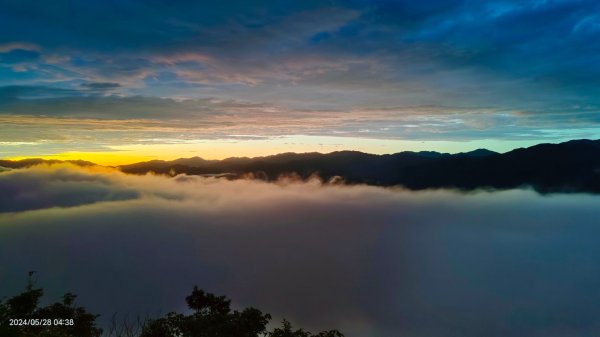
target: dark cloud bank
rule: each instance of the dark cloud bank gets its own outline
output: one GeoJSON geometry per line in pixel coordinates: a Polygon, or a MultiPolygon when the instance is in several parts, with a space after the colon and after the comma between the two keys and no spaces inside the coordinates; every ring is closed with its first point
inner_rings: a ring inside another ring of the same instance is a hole
{"type": "Polygon", "coordinates": [[[132,314],[183,309],[183,298],[194,283],[208,290],[229,295],[240,306],[253,305],[313,329],[337,327],[350,336],[590,336],[600,331],[600,247],[597,243],[600,214],[597,195],[559,195],[541,196],[526,190],[463,194],[447,191],[412,192],[363,186],[324,186],[317,183],[234,181],[195,177],[128,176],[120,173],[60,166],[0,171],[0,297],[17,292],[23,285],[27,270],[37,270],[51,298],[69,290],[79,294],[81,303],[106,317],[115,312],[132,314]]]}

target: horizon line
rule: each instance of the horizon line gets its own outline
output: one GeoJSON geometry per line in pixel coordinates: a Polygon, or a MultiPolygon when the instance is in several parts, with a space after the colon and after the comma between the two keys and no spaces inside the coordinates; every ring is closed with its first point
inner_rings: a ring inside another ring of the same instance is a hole
{"type": "Polygon", "coordinates": [[[344,152],[355,152],[369,155],[378,156],[392,155],[404,153],[435,153],[443,155],[450,155],[465,154],[483,150],[499,154],[505,154],[520,149],[524,149],[542,145],[557,145],[571,142],[586,141],[600,141],[600,139],[579,138],[581,139],[573,139],[565,141],[551,142],[541,142],[530,146],[522,147],[516,147],[506,151],[496,151],[485,148],[478,148],[470,151],[444,152],[428,150],[414,151],[410,150],[386,153],[375,153],[356,150],[338,150],[326,152],[317,151],[295,152],[291,151],[285,152],[280,152],[262,156],[233,156],[220,159],[209,159],[201,156],[181,157],[173,159],[163,159],[157,158],[145,160],[132,160],[131,162],[111,165],[99,163],[81,158],[77,159],[59,159],[56,157],[64,156],[67,152],[56,154],[25,157],[6,157],[0,158],[1,161],[5,161],[16,162],[30,160],[53,161],[64,163],[83,162],[90,163],[98,166],[111,167],[117,167],[155,161],[168,162],[173,162],[178,160],[197,159],[208,161],[217,162],[233,159],[256,159],[272,157],[288,154],[302,155],[305,154],[314,154],[325,155],[344,152]]]}

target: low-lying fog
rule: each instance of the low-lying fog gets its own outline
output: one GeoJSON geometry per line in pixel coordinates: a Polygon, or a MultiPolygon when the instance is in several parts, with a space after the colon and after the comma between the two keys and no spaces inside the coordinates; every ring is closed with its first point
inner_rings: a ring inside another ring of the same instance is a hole
{"type": "Polygon", "coordinates": [[[230,297],[237,306],[253,306],[311,330],[337,328],[349,337],[524,336],[590,336],[600,333],[600,196],[578,195],[541,196],[526,190],[464,194],[450,191],[414,192],[363,186],[324,186],[315,181],[307,183],[283,181],[276,185],[254,181],[229,181],[210,178],[140,176],[62,166],[3,171],[0,178],[0,297],[18,293],[24,286],[28,270],[36,270],[49,299],[56,300],[67,290],[79,295],[78,302],[107,320],[114,313],[132,316],[184,309],[184,298],[194,285],[230,297]]]}

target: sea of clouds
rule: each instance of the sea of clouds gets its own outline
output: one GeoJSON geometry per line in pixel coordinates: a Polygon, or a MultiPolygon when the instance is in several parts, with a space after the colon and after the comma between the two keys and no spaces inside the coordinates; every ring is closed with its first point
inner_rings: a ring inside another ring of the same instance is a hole
{"type": "Polygon", "coordinates": [[[600,332],[600,196],[587,195],[540,195],[528,190],[464,193],[446,190],[417,192],[366,186],[327,185],[315,180],[304,182],[282,180],[276,183],[183,176],[134,176],[106,169],[59,165],[0,171],[0,297],[15,294],[24,287],[28,270],[37,271],[39,285],[46,289],[48,300],[56,300],[67,290],[79,295],[78,302],[107,320],[113,313],[130,316],[163,313],[185,309],[184,298],[194,285],[232,298],[235,306],[253,306],[312,330],[338,328],[349,337],[524,336],[587,336],[600,332]]]}

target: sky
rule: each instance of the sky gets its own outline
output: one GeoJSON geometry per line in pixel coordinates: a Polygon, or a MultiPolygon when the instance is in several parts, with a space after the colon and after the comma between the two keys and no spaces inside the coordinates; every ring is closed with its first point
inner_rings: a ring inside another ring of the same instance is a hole
{"type": "Polygon", "coordinates": [[[600,138],[600,44],[600,3],[594,0],[466,1],[455,0],[381,1],[356,0],[352,1],[53,1],[1,0],[0,11],[0,158],[35,157],[90,160],[104,164],[118,164],[143,160],[199,156],[210,159],[238,156],[258,156],[286,152],[353,150],[375,153],[426,150],[461,152],[483,147],[502,152],[533,144],[583,138],[600,138]]]}
{"type": "Polygon", "coordinates": [[[271,183],[254,180],[229,180],[191,176],[129,175],[105,168],[59,165],[0,171],[0,281],[0,298],[17,294],[25,287],[28,271],[36,270],[37,285],[45,289],[45,303],[56,301],[67,291],[78,294],[77,303],[93,313],[102,315],[97,321],[105,327],[115,313],[120,318],[155,317],[173,310],[181,312],[185,309],[184,299],[194,286],[231,298],[236,308],[252,306],[272,314],[276,323],[284,316],[296,326],[315,331],[337,328],[348,337],[450,337],[540,337],[595,336],[600,329],[599,217],[598,196],[582,194],[538,194],[530,190],[461,193],[449,190],[411,191],[370,186],[326,185],[317,181],[297,182],[289,179],[271,183]]]}

